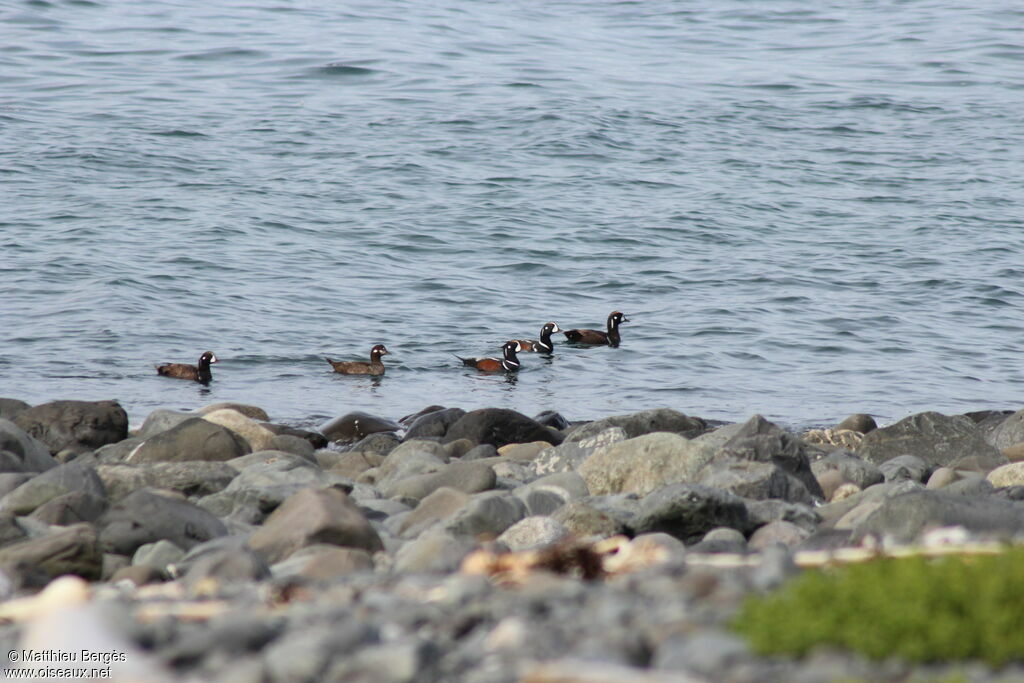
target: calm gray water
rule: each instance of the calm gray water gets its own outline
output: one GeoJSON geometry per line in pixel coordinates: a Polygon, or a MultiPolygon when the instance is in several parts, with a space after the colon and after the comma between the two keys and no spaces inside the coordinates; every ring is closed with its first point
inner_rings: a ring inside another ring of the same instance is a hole
{"type": "Polygon", "coordinates": [[[820,425],[863,410],[886,422],[927,408],[950,413],[986,408],[1018,408],[1024,400],[1024,257],[1024,14],[1003,1],[825,2],[605,2],[315,2],[251,0],[218,2],[38,0],[0,3],[0,394],[36,403],[59,398],[121,399],[135,423],[155,407],[185,408],[233,399],[263,406],[275,420],[310,423],[357,408],[395,419],[431,404],[560,411],[572,420],[663,406],[710,418],[738,420],[757,412],[788,425],[820,425]],[[543,322],[599,328],[613,308],[628,314],[621,348],[559,349],[550,361],[529,354],[514,381],[465,369],[450,355],[493,355],[508,337],[536,336],[543,322]],[[392,349],[388,374],[380,381],[332,375],[322,356],[362,359],[378,341],[392,349]],[[194,360],[208,348],[221,358],[209,388],[155,376],[154,362],[194,360]]]}

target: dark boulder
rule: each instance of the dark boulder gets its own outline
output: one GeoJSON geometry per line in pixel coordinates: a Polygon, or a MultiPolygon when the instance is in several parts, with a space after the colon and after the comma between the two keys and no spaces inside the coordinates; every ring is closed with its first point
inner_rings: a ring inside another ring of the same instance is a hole
{"type": "Polygon", "coordinates": [[[976,498],[939,491],[919,490],[906,493],[883,500],[881,505],[855,529],[854,541],[858,543],[867,536],[890,538],[900,543],[910,543],[919,540],[922,534],[932,529],[943,527],[962,527],[967,531],[981,536],[1008,539],[1019,537],[1024,531],[1024,505],[990,496],[976,498]]]}
{"type": "Polygon", "coordinates": [[[934,467],[944,466],[955,467],[969,463],[972,469],[981,463],[991,469],[1007,462],[1006,458],[994,447],[985,441],[977,426],[971,419],[964,416],[947,416],[931,411],[910,416],[892,425],[874,430],[865,436],[857,452],[859,456],[877,465],[900,455],[914,455],[934,467]]]}
{"type": "Polygon", "coordinates": [[[725,459],[747,460],[774,464],[801,481],[812,496],[823,498],[824,494],[810,467],[811,457],[822,456],[823,452],[806,443],[796,436],[786,431],[756,414],[740,427],[734,433],[719,449],[716,460],[725,459]]]}
{"type": "Polygon", "coordinates": [[[696,543],[710,530],[719,527],[729,527],[746,534],[754,530],[743,499],[728,492],[696,484],[677,483],[669,485],[651,493],[641,500],[638,515],[633,521],[633,529],[637,534],[649,532],[665,532],[687,543],[696,543]]]}
{"type": "Polygon", "coordinates": [[[146,440],[126,457],[124,462],[134,464],[161,462],[202,461],[225,461],[251,453],[251,448],[247,441],[228,428],[213,423],[201,418],[190,418],[146,440]]]}
{"type": "Polygon", "coordinates": [[[28,434],[25,430],[8,420],[0,419],[0,472],[14,473],[29,472],[41,472],[58,466],[59,462],[51,455],[47,446],[28,434]]]}
{"type": "Polygon", "coordinates": [[[328,440],[334,442],[351,443],[357,441],[370,434],[381,432],[393,432],[402,429],[400,425],[390,420],[359,411],[354,411],[335,418],[322,425],[319,430],[328,440]]]}
{"type": "Polygon", "coordinates": [[[227,529],[220,520],[205,510],[181,498],[162,494],[150,489],[141,489],[127,496],[115,504],[100,519],[100,541],[105,551],[131,556],[141,545],[165,539],[186,550],[211,539],[227,534],[227,529]]]}
{"type": "Polygon", "coordinates": [[[39,405],[20,412],[14,418],[14,422],[32,436],[43,442],[53,454],[66,450],[78,453],[94,450],[102,446],[124,440],[128,435],[128,416],[117,401],[99,401],[95,402],[63,400],[39,405]]]}
{"type": "Polygon", "coordinates": [[[555,430],[542,426],[530,418],[513,410],[497,408],[484,408],[467,413],[450,426],[443,440],[445,444],[461,438],[466,438],[478,444],[490,444],[498,448],[511,443],[526,443],[536,441],[545,441],[556,445],[562,442],[562,435],[555,430]]]}
{"type": "Polygon", "coordinates": [[[444,437],[450,427],[467,413],[458,407],[454,408],[446,408],[426,413],[415,419],[409,426],[403,439],[409,439],[439,437],[444,437]]]}
{"type": "Polygon", "coordinates": [[[90,580],[97,580],[101,577],[103,558],[97,540],[96,529],[90,524],[78,524],[42,537],[15,543],[0,549],[0,568],[4,568],[5,572],[17,575],[29,568],[34,571],[40,571],[50,579],[66,574],[74,574],[90,580]]]}

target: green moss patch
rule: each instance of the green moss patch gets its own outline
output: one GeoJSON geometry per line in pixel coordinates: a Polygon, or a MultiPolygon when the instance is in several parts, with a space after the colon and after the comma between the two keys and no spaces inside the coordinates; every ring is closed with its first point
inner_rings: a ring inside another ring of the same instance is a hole
{"type": "Polygon", "coordinates": [[[749,598],[734,619],[733,627],[748,639],[754,649],[763,654],[784,654],[803,656],[817,646],[839,646],[878,660],[895,655],[913,662],[981,660],[997,667],[1011,660],[1024,660],[1024,548],[1013,548],[999,555],[947,556],[937,559],[926,558],[884,559],[821,570],[807,570],[774,594],[749,598]]]}

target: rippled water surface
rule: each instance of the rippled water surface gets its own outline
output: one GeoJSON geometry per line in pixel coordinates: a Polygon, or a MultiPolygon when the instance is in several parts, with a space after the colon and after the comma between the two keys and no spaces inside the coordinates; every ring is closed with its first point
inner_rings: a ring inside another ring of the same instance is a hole
{"type": "Polygon", "coordinates": [[[311,422],[357,408],[395,419],[429,404],[560,411],[572,420],[661,406],[711,418],[738,420],[757,412],[789,425],[823,424],[863,410],[885,422],[926,408],[946,412],[1019,407],[1024,397],[1024,298],[1024,13],[1003,2],[745,2],[412,2],[366,3],[35,0],[0,4],[0,394],[36,403],[59,398],[120,398],[135,422],[156,407],[188,408],[225,399],[260,404],[278,421],[311,422]],[[599,328],[613,308],[629,315],[620,349],[559,347],[553,359],[528,355],[518,377],[478,375],[451,356],[495,354],[504,339],[536,335],[543,322],[599,328]],[[194,360],[209,347],[221,358],[209,388],[155,376],[154,362],[194,360]],[[332,375],[323,357],[362,359],[378,341],[392,350],[387,376],[373,380],[332,375]]]}

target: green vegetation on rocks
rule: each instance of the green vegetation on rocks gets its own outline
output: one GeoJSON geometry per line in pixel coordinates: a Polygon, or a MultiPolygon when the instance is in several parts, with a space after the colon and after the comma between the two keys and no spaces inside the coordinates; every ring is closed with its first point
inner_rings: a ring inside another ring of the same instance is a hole
{"type": "Polygon", "coordinates": [[[749,598],[735,617],[733,627],[747,637],[754,649],[763,654],[786,654],[802,656],[819,646],[840,646],[878,660],[894,655],[913,662],[982,660],[995,667],[1024,657],[1024,612],[1020,608],[1020,596],[1024,594],[1024,548],[1014,548],[997,555],[963,555],[929,558],[884,559],[823,570],[807,571],[773,594],[749,598]]]}

